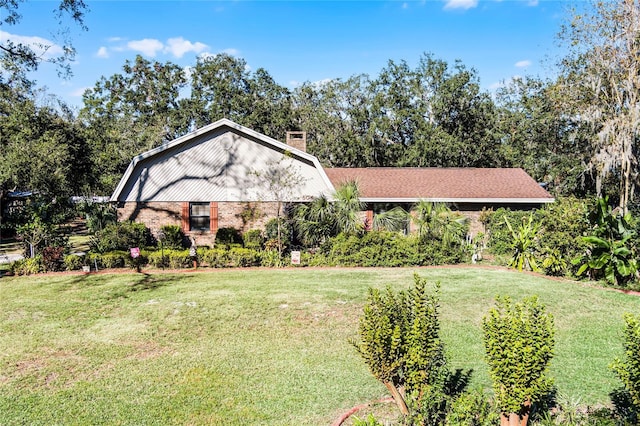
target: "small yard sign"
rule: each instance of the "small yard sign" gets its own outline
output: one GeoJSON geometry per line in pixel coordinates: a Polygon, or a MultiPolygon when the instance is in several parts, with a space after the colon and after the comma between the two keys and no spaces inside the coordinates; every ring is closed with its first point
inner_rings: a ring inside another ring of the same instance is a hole
{"type": "Polygon", "coordinates": [[[291,263],[294,264],[298,265],[300,264],[301,256],[301,252],[299,251],[292,251],[291,254],[291,263]]]}
{"type": "Polygon", "coordinates": [[[132,258],[138,258],[140,255],[140,249],[137,247],[132,247],[134,248],[130,248],[130,253],[132,258]]]}

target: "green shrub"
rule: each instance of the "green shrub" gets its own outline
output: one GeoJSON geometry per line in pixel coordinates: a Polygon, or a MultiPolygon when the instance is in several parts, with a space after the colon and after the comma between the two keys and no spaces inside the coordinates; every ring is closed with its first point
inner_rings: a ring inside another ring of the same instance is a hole
{"type": "Polygon", "coordinates": [[[434,294],[429,294],[426,288],[426,280],[414,275],[415,286],[407,292],[394,293],[389,286],[384,292],[374,288],[369,288],[369,294],[359,322],[358,340],[352,342],[374,377],[385,385],[403,414],[408,416],[418,424],[434,424],[442,419],[446,405],[445,384],[449,376],[443,344],[439,336],[439,283],[436,283],[434,294]]]}
{"type": "Polygon", "coordinates": [[[85,264],[86,260],[86,256],[80,256],[75,254],[65,255],[63,261],[65,270],[69,271],[80,270],[85,264]]]}
{"type": "Polygon", "coordinates": [[[116,268],[121,268],[125,267],[127,260],[125,259],[130,258],[130,253],[125,251],[112,251],[105,253],[101,253],[97,256],[98,262],[101,268],[109,269],[116,268]]]}
{"type": "Polygon", "coordinates": [[[280,267],[284,266],[284,261],[281,257],[277,249],[272,249],[270,250],[266,249],[261,252],[261,266],[268,267],[280,267]]]}
{"type": "Polygon", "coordinates": [[[148,263],[151,267],[158,268],[164,268],[168,267],[168,254],[169,250],[164,250],[164,258],[162,249],[157,251],[149,252],[148,259],[148,263]]]}
{"type": "Polygon", "coordinates": [[[589,200],[581,200],[574,198],[559,198],[555,202],[535,211],[535,218],[540,222],[541,226],[538,236],[539,240],[539,247],[543,248],[542,252],[543,266],[547,274],[552,275],[575,274],[578,268],[572,266],[572,260],[585,252],[587,245],[581,238],[589,233],[592,227],[589,222],[588,214],[594,201],[589,200]],[[544,262],[552,254],[552,259],[546,261],[549,266],[545,266],[544,262]]]}
{"type": "Polygon", "coordinates": [[[10,269],[11,273],[18,275],[29,275],[34,274],[41,273],[46,271],[43,263],[41,255],[37,255],[32,258],[26,258],[18,260],[12,263],[10,269]]]}
{"type": "Polygon", "coordinates": [[[500,414],[492,405],[487,395],[481,390],[475,390],[464,393],[454,400],[445,422],[445,426],[493,426],[500,423],[500,414]]]}
{"type": "Polygon", "coordinates": [[[128,222],[119,222],[119,223],[107,225],[102,231],[96,232],[95,236],[91,239],[90,244],[91,250],[98,253],[104,253],[117,250],[124,251],[128,250],[133,247],[143,248],[151,245],[151,234],[149,229],[142,223],[128,222]]]}
{"type": "Polygon", "coordinates": [[[243,267],[260,266],[260,255],[258,251],[252,249],[244,248],[231,248],[228,254],[230,262],[233,267],[243,267]]]}
{"type": "Polygon", "coordinates": [[[217,230],[215,238],[215,246],[224,245],[238,245],[242,246],[243,240],[239,230],[232,227],[224,227],[217,230]]]}
{"type": "Polygon", "coordinates": [[[179,250],[184,248],[185,235],[180,226],[176,225],[163,225],[160,229],[164,236],[162,243],[165,248],[179,250]]]}
{"type": "Polygon", "coordinates": [[[489,247],[492,253],[499,255],[512,253],[512,248],[513,236],[506,223],[520,224],[530,212],[518,211],[514,211],[504,208],[500,208],[495,211],[487,214],[487,229],[489,236],[489,247]]]}
{"type": "Polygon", "coordinates": [[[545,307],[534,296],[513,305],[509,297],[496,298],[496,304],[482,320],[486,361],[488,363],[498,408],[504,416],[513,416],[528,417],[532,405],[541,400],[550,391],[552,382],[545,374],[554,353],[554,324],[553,317],[545,311],[545,307]]]}
{"type": "Polygon", "coordinates": [[[636,411],[640,411],[640,316],[626,314],[624,318],[625,319],[624,340],[623,345],[625,350],[623,359],[618,358],[610,365],[623,384],[625,389],[629,394],[636,411]]]}
{"type": "Polygon", "coordinates": [[[265,238],[268,243],[264,245],[267,246],[270,241],[271,249],[278,250],[278,222],[280,225],[280,251],[286,251],[291,244],[293,232],[293,228],[290,222],[284,218],[280,218],[274,218],[268,221],[265,226],[265,238]]]}
{"type": "Polygon", "coordinates": [[[213,249],[206,249],[202,251],[200,257],[204,263],[211,267],[220,268],[229,267],[230,265],[229,251],[225,249],[215,248],[213,249]]]}
{"type": "Polygon", "coordinates": [[[330,266],[351,266],[384,267],[431,265],[452,264],[459,263],[470,256],[464,248],[456,244],[444,245],[439,242],[431,244],[426,240],[414,235],[405,236],[399,233],[386,231],[369,231],[360,236],[352,234],[341,234],[324,242],[318,254],[314,255],[310,263],[316,266],[323,264],[330,266]]]}
{"type": "Polygon", "coordinates": [[[359,417],[355,416],[354,415],[353,422],[353,426],[384,426],[384,424],[380,422],[375,418],[373,414],[369,414],[365,419],[360,419],[359,417]]]}
{"type": "Polygon", "coordinates": [[[541,260],[545,271],[552,275],[575,273],[579,267],[571,265],[572,260],[585,252],[587,245],[581,238],[588,233],[592,227],[589,223],[588,214],[592,202],[588,200],[582,200],[574,198],[559,198],[554,202],[532,212],[518,211],[513,211],[503,208],[485,214],[487,231],[489,235],[488,247],[491,253],[499,256],[508,254],[512,254],[513,235],[507,225],[508,221],[515,229],[533,213],[533,223],[539,224],[533,255],[535,260],[541,260]],[[546,259],[547,266],[544,265],[546,259]]]}
{"type": "Polygon", "coordinates": [[[189,255],[189,250],[170,250],[169,253],[164,253],[168,260],[168,264],[171,269],[189,268],[193,266],[193,263],[189,255]]]}
{"type": "Polygon", "coordinates": [[[610,207],[607,198],[599,198],[595,209],[591,216],[591,221],[594,225],[591,235],[582,238],[589,248],[589,252],[581,258],[575,260],[574,264],[582,264],[576,274],[580,275],[588,271],[592,279],[604,278],[608,284],[619,286],[625,286],[633,280],[638,270],[637,254],[632,242],[635,237],[634,220],[630,213],[623,215],[610,207]]]}
{"type": "Polygon", "coordinates": [[[509,266],[521,271],[526,270],[539,271],[537,260],[537,240],[540,227],[540,222],[535,222],[532,212],[527,219],[523,219],[521,224],[512,226],[508,219],[505,216],[505,221],[508,228],[512,235],[512,240],[511,244],[512,250],[512,256],[509,262],[509,266]]]}
{"type": "Polygon", "coordinates": [[[249,249],[260,250],[263,248],[264,240],[263,232],[259,229],[253,229],[244,233],[242,237],[243,237],[244,247],[249,249]]]}

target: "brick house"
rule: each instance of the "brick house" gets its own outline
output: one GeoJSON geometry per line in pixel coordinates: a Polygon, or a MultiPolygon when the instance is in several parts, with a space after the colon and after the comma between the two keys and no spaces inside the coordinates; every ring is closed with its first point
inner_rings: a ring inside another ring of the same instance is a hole
{"type": "Polygon", "coordinates": [[[224,227],[232,227],[242,230],[261,227],[271,218],[276,216],[278,204],[285,202],[304,202],[322,194],[331,194],[334,189],[317,159],[302,150],[280,142],[226,119],[222,119],[138,156],[133,159],[111,197],[111,201],[117,203],[119,220],[130,220],[145,223],[155,235],[162,225],[180,225],[187,236],[194,237],[198,245],[213,245],[216,231],[224,227]],[[277,189],[277,180],[288,175],[295,177],[295,186],[277,189]]]}
{"type": "Polygon", "coordinates": [[[144,222],[155,234],[164,224],[180,225],[187,236],[194,236],[198,245],[213,245],[217,229],[230,226],[243,231],[253,228],[262,228],[269,219],[275,217],[278,204],[304,202],[323,194],[330,196],[338,186],[351,179],[359,183],[363,201],[368,205],[365,217],[371,219],[375,213],[399,204],[409,211],[412,205],[421,200],[445,202],[472,219],[472,233],[478,225],[477,218],[483,208],[510,207],[516,209],[531,209],[554,201],[553,197],[520,168],[323,168],[317,158],[305,152],[304,134],[290,133],[285,144],[226,119],[222,119],[134,158],[111,197],[118,207],[118,219],[144,222]],[[273,183],[287,174],[296,176],[295,184],[285,191],[274,190],[273,183]]]}

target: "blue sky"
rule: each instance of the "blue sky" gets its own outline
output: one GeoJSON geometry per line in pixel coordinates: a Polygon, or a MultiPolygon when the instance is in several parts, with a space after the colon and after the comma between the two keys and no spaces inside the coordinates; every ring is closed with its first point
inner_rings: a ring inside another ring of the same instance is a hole
{"type": "MultiPolygon", "coordinates": [[[[314,82],[334,78],[345,78],[362,73],[376,76],[389,60],[404,60],[414,67],[423,53],[429,53],[452,64],[458,58],[466,67],[477,69],[483,89],[492,91],[502,82],[518,75],[552,76],[553,62],[561,52],[557,46],[556,36],[571,4],[566,1],[530,0],[442,0],[410,1],[148,1],[88,1],[87,33],[71,26],[71,36],[78,53],[72,68],[74,76],[68,81],[58,79],[51,66],[46,65],[33,77],[51,93],[76,106],[80,105],[83,90],[92,86],[102,77],[120,73],[125,60],[140,54],[150,60],[169,61],[185,67],[194,65],[198,55],[226,52],[245,59],[251,70],[264,67],[279,84],[292,88],[306,81],[314,82]]],[[[32,1],[21,6],[22,21],[18,26],[0,27],[0,38],[37,37],[54,42],[51,35],[57,28],[52,12],[57,3],[53,1],[32,1]]]]}

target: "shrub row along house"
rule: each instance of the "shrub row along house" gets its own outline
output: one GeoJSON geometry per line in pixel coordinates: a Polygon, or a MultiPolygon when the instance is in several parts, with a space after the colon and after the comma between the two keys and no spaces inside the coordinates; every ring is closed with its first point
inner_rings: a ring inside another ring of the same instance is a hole
{"type": "Polygon", "coordinates": [[[288,145],[228,120],[222,119],[138,156],[133,159],[111,197],[111,201],[117,203],[119,220],[130,220],[144,223],[155,233],[164,225],[180,225],[187,236],[194,237],[199,245],[213,245],[216,231],[226,226],[245,231],[252,228],[262,228],[268,220],[279,215],[284,204],[307,202],[321,195],[331,198],[335,188],[348,181],[358,181],[362,201],[367,204],[363,219],[371,220],[374,214],[399,205],[409,211],[412,205],[421,200],[446,203],[471,218],[472,231],[482,208],[510,207],[514,209],[531,209],[554,201],[553,197],[520,168],[323,168],[318,159],[305,151],[305,142],[302,133],[287,134],[288,145]]]}

